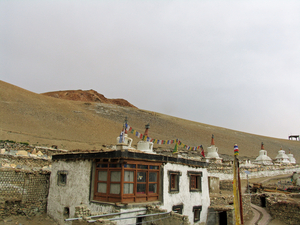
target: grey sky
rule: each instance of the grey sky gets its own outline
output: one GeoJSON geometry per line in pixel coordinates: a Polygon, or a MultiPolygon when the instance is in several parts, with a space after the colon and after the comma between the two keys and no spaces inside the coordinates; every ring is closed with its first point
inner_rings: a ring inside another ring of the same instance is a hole
{"type": "Polygon", "coordinates": [[[0,8],[0,79],[37,93],[60,90],[93,89],[109,98],[123,98],[140,108],[167,114],[195,121],[261,135],[284,138],[291,134],[300,134],[299,98],[300,94],[300,1],[95,1],[7,1],[1,0],[0,8]]]}

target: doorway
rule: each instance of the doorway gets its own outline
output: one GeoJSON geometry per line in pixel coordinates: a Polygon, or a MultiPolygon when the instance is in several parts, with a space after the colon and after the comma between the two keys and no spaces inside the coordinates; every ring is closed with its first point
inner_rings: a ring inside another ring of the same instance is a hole
{"type": "Polygon", "coordinates": [[[227,212],[225,211],[223,211],[219,213],[219,225],[227,225],[227,212]]]}

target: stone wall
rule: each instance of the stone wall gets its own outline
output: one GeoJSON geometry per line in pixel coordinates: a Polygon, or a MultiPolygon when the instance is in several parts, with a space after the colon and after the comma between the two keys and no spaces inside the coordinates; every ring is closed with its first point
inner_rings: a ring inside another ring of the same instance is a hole
{"type": "Polygon", "coordinates": [[[233,191],[233,181],[231,180],[221,180],[219,186],[220,186],[220,190],[233,191]]]}
{"type": "Polygon", "coordinates": [[[48,171],[51,164],[51,160],[47,159],[31,158],[32,157],[21,156],[17,156],[0,154],[0,168],[10,167],[14,167],[20,169],[24,169],[29,170],[35,168],[37,168],[34,170],[38,170],[45,167],[48,167],[48,171]]]}
{"type": "MultiPolygon", "coordinates": [[[[218,208],[218,211],[222,211],[220,208],[222,205],[224,208],[223,212],[228,210],[227,207],[229,206],[233,206],[233,195],[211,195],[210,199],[211,205],[210,207],[213,208],[214,206],[218,208]]],[[[250,196],[249,194],[245,194],[243,195],[242,196],[242,200],[243,210],[244,220],[245,220],[249,219],[252,215],[251,200],[250,196]]]]}
{"type": "Polygon", "coordinates": [[[292,194],[288,195],[280,193],[261,193],[259,194],[255,194],[251,196],[251,199],[252,203],[261,207],[265,207],[266,211],[273,217],[271,218],[276,218],[288,224],[298,225],[300,220],[300,216],[299,211],[300,211],[299,194],[292,194]]]}
{"type": "Polygon", "coordinates": [[[46,211],[48,191],[49,187],[50,172],[39,172],[23,171],[11,169],[0,169],[0,217],[4,218],[5,217],[11,215],[15,215],[20,214],[22,215],[33,216],[39,213],[42,213],[46,211]]]}

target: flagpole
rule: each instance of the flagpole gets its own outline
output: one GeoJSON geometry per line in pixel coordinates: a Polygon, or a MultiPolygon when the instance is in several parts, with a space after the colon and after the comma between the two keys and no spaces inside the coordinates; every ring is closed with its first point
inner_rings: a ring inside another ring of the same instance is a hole
{"type": "Polygon", "coordinates": [[[236,225],[240,225],[240,212],[239,197],[238,179],[238,161],[237,157],[239,153],[238,151],[238,147],[235,143],[234,150],[234,154],[233,171],[233,185],[234,203],[235,215],[236,225]]]}

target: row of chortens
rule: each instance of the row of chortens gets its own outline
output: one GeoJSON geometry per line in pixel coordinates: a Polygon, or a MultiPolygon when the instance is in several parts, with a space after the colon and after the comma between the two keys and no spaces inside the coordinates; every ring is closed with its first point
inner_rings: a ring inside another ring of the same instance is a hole
{"type": "MultiPolygon", "coordinates": [[[[268,165],[279,164],[296,164],[296,161],[293,155],[294,154],[288,153],[290,154],[285,154],[285,151],[281,149],[279,150],[277,155],[275,159],[273,160],[267,155],[267,151],[264,149],[264,145],[265,144],[261,143],[261,150],[259,151],[259,155],[252,164],[268,165]]],[[[223,159],[219,157],[218,151],[218,147],[215,146],[214,137],[214,135],[212,135],[211,142],[211,146],[207,147],[207,153],[205,157],[203,157],[207,163],[222,163],[223,159]]],[[[121,143],[123,149],[135,149],[130,145],[132,145],[133,139],[129,137],[125,129],[123,135],[121,135],[117,137],[117,141],[118,145],[121,143]]],[[[148,141],[142,141],[142,140],[137,143],[137,150],[143,151],[143,152],[152,154],[156,154],[157,153],[153,151],[153,143],[148,141]]],[[[149,128],[149,124],[147,124],[145,128],[147,128],[146,129],[143,135],[148,136],[149,128]]],[[[249,164],[251,164],[250,159],[248,163],[249,164]]]]}

